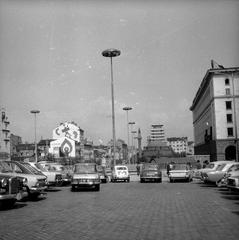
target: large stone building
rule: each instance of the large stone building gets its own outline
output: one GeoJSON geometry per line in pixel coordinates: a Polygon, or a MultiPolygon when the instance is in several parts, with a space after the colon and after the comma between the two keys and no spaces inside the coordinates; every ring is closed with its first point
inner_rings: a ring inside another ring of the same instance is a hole
{"type": "Polygon", "coordinates": [[[210,160],[229,160],[238,159],[238,147],[239,117],[239,67],[224,68],[218,65],[215,69],[213,65],[207,72],[203,79],[190,108],[193,115],[193,121],[195,144],[195,155],[210,155],[210,160]]]}

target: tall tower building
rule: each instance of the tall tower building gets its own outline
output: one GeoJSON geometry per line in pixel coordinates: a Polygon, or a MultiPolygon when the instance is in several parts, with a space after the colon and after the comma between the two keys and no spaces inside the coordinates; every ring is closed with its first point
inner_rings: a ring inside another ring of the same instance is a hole
{"type": "Polygon", "coordinates": [[[165,141],[165,137],[164,126],[161,124],[152,124],[150,130],[149,142],[167,142],[165,141]]]}

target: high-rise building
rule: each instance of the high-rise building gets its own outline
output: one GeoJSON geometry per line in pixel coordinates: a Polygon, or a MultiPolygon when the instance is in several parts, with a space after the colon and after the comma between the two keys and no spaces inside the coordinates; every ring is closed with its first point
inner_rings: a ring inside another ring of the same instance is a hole
{"type": "Polygon", "coordinates": [[[152,124],[150,130],[150,135],[148,139],[149,142],[166,142],[165,139],[164,125],[160,124],[152,124]]]}
{"type": "Polygon", "coordinates": [[[168,145],[171,146],[171,147],[175,153],[182,154],[183,152],[186,156],[186,154],[188,150],[187,147],[188,149],[188,138],[186,137],[170,137],[172,138],[167,138],[168,145]]]}
{"type": "Polygon", "coordinates": [[[217,68],[212,67],[207,72],[203,79],[190,108],[193,115],[193,120],[195,147],[194,146],[195,155],[210,155],[210,160],[238,160],[239,142],[238,144],[239,122],[239,67],[224,68],[218,64],[217,68]]]}

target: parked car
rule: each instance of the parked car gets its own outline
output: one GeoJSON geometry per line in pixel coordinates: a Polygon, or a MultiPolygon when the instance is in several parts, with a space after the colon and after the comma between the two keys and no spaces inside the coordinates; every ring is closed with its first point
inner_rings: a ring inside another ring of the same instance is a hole
{"type": "Polygon", "coordinates": [[[16,161],[0,161],[0,172],[1,172],[9,176],[19,177],[27,179],[26,184],[27,191],[28,193],[28,197],[33,198],[37,198],[39,195],[44,194],[44,190],[48,187],[46,186],[47,182],[46,179],[48,179],[44,175],[39,173],[35,173],[21,163],[16,161]]]}
{"type": "Polygon", "coordinates": [[[173,163],[173,168],[169,171],[169,175],[168,175],[170,182],[174,182],[176,180],[184,180],[189,182],[192,181],[193,176],[193,172],[188,164],[179,164],[175,163],[174,165],[173,163]]]}
{"type": "Polygon", "coordinates": [[[52,172],[60,173],[62,178],[62,185],[64,185],[64,186],[69,184],[71,183],[72,175],[72,174],[69,169],[68,171],[67,168],[61,164],[54,162],[39,162],[39,164],[40,164],[49,171],[52,172]]]}
{"type": "Polygon", "coordinates": [[[162,182],[162,172],[158,164],[145,163],[144,165],[143,163],[140,173],[140,183],[148,181],[153,182],[151,181],[158,182],[162,182]]]}
{"type": "Polygon", "coordinates": [[[62,174],[55,171],[51,171],[46,168],[39,163],[33,162],[29,162],[30,165],[37,169],[37,170],[42,172],[47,178],[48,187],[54,186],[58,186],[62,185],[62,174]]]}
{"type": "Polygon", "coordinates": [[[227,182],[229,177],[236,177],[238,176],[239,178],[239,164],[234,164],[225,174],[223,178],[216,183],[218,187],[225,187],[227,186],[227,182]]]}
{"type": "Polygon", "coordinates": [[[113,168],[112,173],[111,182],[115,182],[119,181],[130,182],[130,175],[128,169],[128,167],[124,165],[115,165],[113,168]]]}
{"type": "Polygon", "coordinates": [[[217,170],[207,172],[203,174],[204,180],[204,182],[215,183],[215,184],[222,179],[227,172],[230,168],[236,165],[239,165],[239,163],[233,162],[226,162],[228,163],[224,163],[216,169],[217,170]]]}
{"type": "Polygon", "coordinates": [[[207,167],[202,169],[196,170],[194,174],[194,178],[198,178],[202,180],[203,181],[204,181],[204,177],[205,173],[214,171],[223,164],[226,163],[228,163],[228,161],[213,161],[215,162],[210,162],[207,166],[207,167]]]}
{"type": "Polygon", "coordinates": [[[77,163],[79,164],[75,164],[73,170],[73,175],[71,185],[72,192],[73,191],[80,188],[85,188],[92,189],[96,191],[99,191],[100,189],[100,177],[97,171],[96,164],[92,163],[77,163]]]}
{"type": "Polygon", "coordinates": [[[23,198],[27,196],[27,193],[25,184],[27,180],[24,178],[6,175],[2,173],[0,173],[0,208],[3,207],[12,207],[17,200],[21,200],[23,198]]]}
{"type": "Polygon", "coordinates": [[[97,165],[97,170],[100,176],[101,183],[107,183],[108,181],[108,177],[105,167],[101,166],[102,165],[97,165]]]}
{"type": "Polygon", "coordinates": [[[232,177],[228,177],[227,182],[227,188],[231,190],[238,191],[239,191],[239,176],[236,176],[232,177]]]}

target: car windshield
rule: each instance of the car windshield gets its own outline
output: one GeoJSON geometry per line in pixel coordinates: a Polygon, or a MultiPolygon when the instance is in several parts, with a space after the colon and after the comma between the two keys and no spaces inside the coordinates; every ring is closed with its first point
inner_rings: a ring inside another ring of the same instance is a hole
{"type": "Polygon", "coordinates": [[[227,170],[231,172],[232,171],[238,171],[239,169],[239,164],[237,164],[232,166],[227,170]]]}
{"type": "Polygon", "coordinates": [[[36,163],[35,162],[35,166],[42,171],[46,171],[44,172],[49,171],[41,165],[42,164],[36,163]]]}
{"type": "Polygon", "coordinates": [[[75,165],[74,169],[74,173],[95,173],[96,171],[96,166],[94,165],[75,165]]]}
{"type": "Polygon", "coordinates": [[[23,166],[33,173],[37,175],[42,175],[42,172],[38,171],[38,170],[27,163],[22,163],[23,166]]]}
{"type": "Polygon", "coordinates": [[[218,171],[222,171],[226,165],[227,164],[221,164],[223,165],[219,165],[216,169],[218,171]]]}
{"type": "Polygon", "coordinates": [[[116,170],[127,170],[127,168],[125,167],[116,167],[116,170]]]}
{"type": "Polygon", "coordinates": [[[188,168],[189,167],[185,164],[174,164],[173,166],[173,170],[187,170],[188,168]]]}
{"type": "Polygon", "coordinates": [[[145,170],[150,170],[157,171],[158,170],[158,166],[156,165],[144,165],[143,168],[145,170]]]}
{"type": "Polygon", "coordinates": [[[0,172],[3,173],[9,172],[13,172],[12,168],[11,167],[8,163],[1,161],[0,162],[0,172]]]}

